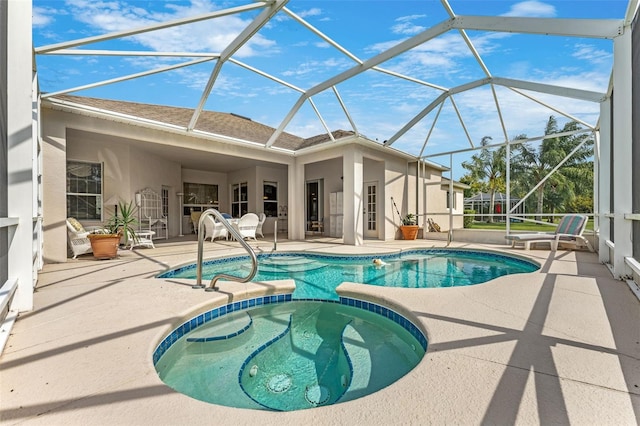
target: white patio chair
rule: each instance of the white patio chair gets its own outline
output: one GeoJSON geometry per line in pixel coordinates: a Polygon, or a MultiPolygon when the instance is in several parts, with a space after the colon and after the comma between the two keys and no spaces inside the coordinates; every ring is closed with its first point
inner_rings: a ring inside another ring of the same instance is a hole
{"type": "Polygon", "coordinates": [[[263,225],[266,219],[266,215],[265,213],[261,213],[259,216],[259,222],[256,229],[256,235],[260,235],[263,239],[264,238],[263,231],[263,225]]]}
{"type": "Polygon", "coordinates": [[[564,215],[554,232],[546,233],[536,233],[507,235],[505,238],[512,242],[512,247],[516,247],[516,244],[522,244],[525,250],[529,250],[531,244],[542,243],[549,243],[552,251],[556,251],[559,244],[578,246],[585,246],[589,251],[593,252],[594,250],[590,243],[582,234],[586,227],[588,220],[587,216],[581,215],[564,215]]]}
{"type": "Polygon", "coordinates": [[[228,238],[228,231],[224,225],[220,222],[215,221],[211,216],[207,216],[204,221],[205,229],[205,234],[204,239],[211,238],[212,243],[216,238],[228,238]]]}
{"type": "Polygon", "coordinates": [[[77,219],[69,217],[66,221],[69,246],[73,254],[73,259],[76,259],[78,255],[89,253],[92,253],[91,243],[87,236],[90,234],[77,219]]]}
{"type": "Polygon", "coordinates": [[[253,213],[247,213],[240,218],[237,223],[233,224],[233,225],[243,238],[251,238],[257,241],[255,236],[257,227],[259,222],[259,219],[257,215],[253,213]]]}

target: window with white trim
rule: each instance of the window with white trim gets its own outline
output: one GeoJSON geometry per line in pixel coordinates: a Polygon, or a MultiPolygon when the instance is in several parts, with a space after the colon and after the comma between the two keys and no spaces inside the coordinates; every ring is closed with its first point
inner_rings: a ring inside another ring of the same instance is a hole
{"type": "Polygon", "coordinates": [[[265,181],[263,183],[263,211],[267,217],[278,217],[278,186],[277,182],[265,181]]]}
{"type": "Polygon", "coordinates": [[[234,218],[238,218],[249,212],[248,211],[248,186],[247,182],[241,182],[243,183],[233,184],[231,187],[232,200],[231,205],[231,213],[234,218]]]}
{"type": "Polygon", "coordinates": [[[67,217],[73,217],[79,220],[102,220],[102,164],[76,161],[67,161],[66,178],[66,195],[67,217]]]}

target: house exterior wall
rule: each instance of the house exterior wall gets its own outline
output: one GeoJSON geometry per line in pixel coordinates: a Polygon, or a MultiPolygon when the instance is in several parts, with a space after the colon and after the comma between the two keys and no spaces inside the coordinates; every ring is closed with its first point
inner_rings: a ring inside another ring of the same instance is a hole
{"type": "Polygon", "coordinates": [[[406,161],[400,161],[391,159],[385,162],[385,181],[384,216],[385,214],[384,239],[388,240],[398,239],[400,234],[399,227],[402,223],[401,220],[407,213],[416,211],[415,206],[415,197],[409,197],[411,187],[407,173],[407,169],[408,165],[406,161]]]}
{"type": "Polygon", "coordinates": [[[41,109],[41,122],[43,161],[42,173],[43,177],[43,262],[48,263],[66,262],[67,257],[66,206],[66,127],[63,114],[57,111],[41,109]]]}
{"type": "MultiPolygon", "coordinates": [[[[425,211],[437,220],[443,230],[448,229],[446,190],[442,188],[441,169],[424,166],[417,179],[417,163],[405,155],[391,149],[381,149],[365,140],[342,141],[292,156],[269,150],[231,146],[224,142],[208,141],[205,145],[197,138],[162,130],[142,127],[90,115],[43,108],[42,128],[44,159],[44,174],[45,260],[49,262],[65,261],[67,256],[66,239],[66,203],[59,200],[66,200],[66,160],[70,159],[103,163],[103,201],[116,194],[123,202],[133,199],[136,192],[148,186],[159,193],[164,185],[169,188],[169,236],[178,236],[181,218],[183,232],[189,232],[189,221],[184,219],[176,193],[182,192],[182,182],[218,184],[220,211],[231,211],[231,184],[246,182],[249,190],[248,211],[263,213],[263,185],[265,181],[278,182],[278,205],[288,207],[288,216],[280,226],[288,225],[289,239],[305,239],[305,181],[323,179],[323,209],[326,229],[330,206],[329,199],[331,192],[344,191],[344,244],[362,244],[364,237],[364,182],[378,182],[378,239],[385,240],[397,239],[401,217],[409,213],[418,213],[423,226],[425,211]],[[185,168],[180,163],[153,152],[157,144],[174,145],[191,149],[230,154],[245,158],[272,161],[273,165],[252,166],[226,173],[185,168]]],[[[275,218],[269,218],[263,228],[266,233],[273,233],[275,218]]],[[[104,222],[112,213],[112,206],[103,206],[104,222]]],[[[462,198],[457,202],[462,212],[462,198]]],[[[91,226],[99,223],[84,223],[91,226]]]]}
{"type": "MultiPolygon", "coordinates": [[[[382,240],[391,240],[400,238],[399,228],[402,217],[409,213],[420,214],[419,223],[422,227],[426,220],[423,214],[427,211],[440,222],[446,222],[445,230],[448,229],[448,210],[446,206],[446,189],[442,190],[442,173],[440,169],[426,166],[420,172],[420,180],[416,180],[417,163],[399,155],[392,151],[386,152],[354,143],[332,150],[325,150],[301,156],[296,160],[304,164],[304,181],[324,179],[324,194],[323,207],[325,219],[329,217],[329,196],[331,192],[342,191],[347,195],[343,178],[346,172],[352,165],[343,163],[342,155],[350,150],[356,150],[363,158],[362,182],[378,181],[378,238],[382,240]],[[396,210],[396,205],[400,215],[396,210]]],[[[462,217],[454,219],[454,227],[462,227],[462,217]]],[[[352,219],[356,227],[361,214],[356,218],[352,213],[352,219]]],[[[458,203],[462,207],[462,197],[458,203]]]]}
{"type": "MultiPolygon", "coordinates": [[[[79,131],[72,129],[67,129],[67,159],[99,163],[103,163],[103,204],[116,194],[124,203],[134,201],[136,193],[146,188],[150,188],[160,195],[163,186],[168,187],[170,192],[168,226],[170,236],[178,236],[178,225],[179,202],[175,194],[181,190],[181,168],[179,164],[165,159],[139,147],[124,139],[99,133],[79,131]]],[[[115,206],[103,205],[102,220],[96,223],[89,221],[85,225],[98,225],[105,222],[114,214],[115,206]]]]}

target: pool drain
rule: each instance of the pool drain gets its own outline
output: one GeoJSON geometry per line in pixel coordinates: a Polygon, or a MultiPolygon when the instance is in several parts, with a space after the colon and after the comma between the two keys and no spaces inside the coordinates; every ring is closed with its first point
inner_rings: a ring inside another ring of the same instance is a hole
{"type": "Polygon", "coordinates": [[[268,381],[266,385],[269,390],[274,393],[282,393],[287,391],[291,387],[292,381],[291,377],[286,374],[279,374],[271,377],[268,381]]]}
{"type": "Polygon", "coordinates": [[[322,385],[315,384],[307,387],[305,391],[305,398],[310,404],[315,406],[322,405],[328,402],[330,398],[330,392],[328,388],[322,385]]]}

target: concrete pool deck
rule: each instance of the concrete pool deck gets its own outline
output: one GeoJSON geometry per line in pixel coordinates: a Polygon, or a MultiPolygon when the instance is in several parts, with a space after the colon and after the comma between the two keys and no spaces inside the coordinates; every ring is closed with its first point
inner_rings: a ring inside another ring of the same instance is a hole
{"type": "MultiPolygon", "coordinates": [[[[285,413],[236,409],[204,403],[175,392],[158,379],[150,357],[158,341],[192,312],[259,291],[260,285],[221,283],[221,292],[211,293],[192,289],[188,280],[159,280],[153,277],[168,268],[196,261],[196,242],[187,238],[179,240],[157,241],[156,249],[123,250],[117,260],[95,262],[90,255],[62,264],[47,264],[39,275],[33,311],[20,314],[0,360],[0,424],[85,425],[282,424],[399,424],[530,424],[635,425],[640,423],[640,304],[625,282],[613,280],[606,266],[599,264],[596,254],[586,252],[509,249],[506,245],[455,244],[451,246],[494,250],[528,257],[542,264],[540,272],[508,276],[477,286],[436,289],[400,289],[343,284],[342,291],[408,311],[426,332],[430,345],[423,361],[405,377],[381,391],[353,401],[330,406],[285,413]]],[[[344,246],[327,238],[307,242],[279,241],[277,251],[312,250],[345,253],[358,253],[414,247],[443,247],[446,242],[429,240],[381,242],[367,241],[363,247],[344,246]]],[[[205,243],[205,258],[242,252],[237,242],[205,243]]],[[[260,240],[252,245],[269,252],[273,242],[260,240]]]]}

